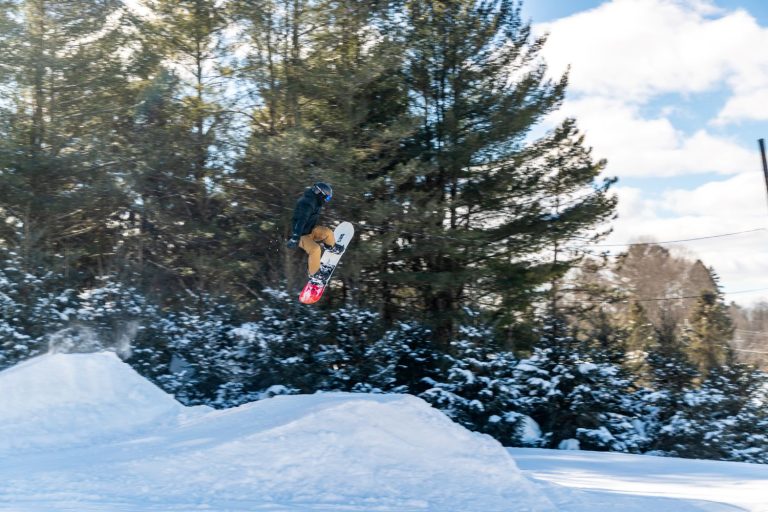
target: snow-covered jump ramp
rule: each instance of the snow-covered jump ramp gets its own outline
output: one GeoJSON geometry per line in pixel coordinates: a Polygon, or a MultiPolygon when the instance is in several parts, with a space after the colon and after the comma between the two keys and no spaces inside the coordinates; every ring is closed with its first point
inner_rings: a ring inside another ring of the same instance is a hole
{"type": "MultiPolygon", "coordinates": [[[[586,511],[607,503],[615,510],[651,512],[646,498],[591,494],[530,480],[518,468],[508,451],[490,437],[470,432],[417,398],[404,395],[321,394],[277,397],[222,411],[184,407],[138,374],[111,353],[53,354],[39,357],[0,373],[0,510],[17,512],[88,511],[326,511],[436,511],[447,512],[586,511]]],[[[659,510],[694,511],[736,509],[712,503],[675,502],[655,497],[659,510]]]]}
{"type": "Polygon", "coordinates": [[[522,476],[510,455],[494,439],[467,431],[419,399],[403,395],[322,394],[277,397],[222,411],[185,408],[110,353],[89,354],[53,354],[39,357],[0,373],[0,505],[17,510],[55,510],[63,506],[86,511],[102,506],[107,510],[289,510],[554,510],[531,482],[522,476]]]}

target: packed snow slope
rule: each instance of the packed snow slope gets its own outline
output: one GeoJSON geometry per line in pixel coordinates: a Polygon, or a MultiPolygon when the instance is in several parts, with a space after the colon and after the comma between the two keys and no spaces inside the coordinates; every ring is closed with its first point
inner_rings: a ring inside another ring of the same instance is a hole
{"type": "MultiPolygon", "coordinates": [[[[537,480],[556,483],[563,486],[589,491],[595,495],[599,492],[606,496],[614,496],[618,493],[629,493],[647,499],[658,496],[677,499],[677,505],[692,500],[707,500],[713,503],[719,502],[733,505],[735,510],[748,510],[754,512],[768,512],[768,465],[646,456],[604,452],[564,451],[518,448],[508,448],[524,474],[537,480]]],[[[681,510],[673,505],[664,508],[660,502],[648,501],[647,512],[681,510]]]]}
{"type": "Polygon", "coordinates": [[[608,485],[592,485],[596,490],[586,491],[557,485],[547,472],[523,474],[508,451],[490,437],[467,431],[421,400],[405,395],[321,394],[277,397],[222,411],[184,407],[110,353],[89,354],[49,354],[0,372],[0,510],[9,512],[98,511],[122,512],[155,511],[409,511],[482,512],[623,510],[628,512],[741,510],[714,496],[710,501],[624,494],[608,485]]]}
{"type": "Polygon", "coordinates": [[[405,395],[369,395],[325,394],[278,397],[223,411],[184,408],[109,352],[93,354],[53,354],[40,357],[0,373],[0,506],[8,510],[161,510],[189,510],[205,507],[219,510],[555,510],[534,483],[523,477],[508,453],[493,439],[467,431],[419,399],[405,395]]]}

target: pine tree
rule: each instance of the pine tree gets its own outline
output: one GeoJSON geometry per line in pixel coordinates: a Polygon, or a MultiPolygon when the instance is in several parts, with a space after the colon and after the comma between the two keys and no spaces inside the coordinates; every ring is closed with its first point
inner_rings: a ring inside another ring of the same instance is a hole
{"type": "Polygon", "coordinates": [[[733,325],[727,309],[718,293],[703,292],[691,317],[689,327],[685,333],[684,341],[687,345],[687,351],[693,363],[704,376],[710,371],[733,361],[732,352],[728,343],[733,337],[733,325]]]}
{"type": "Polygon", "coordinates": [[[0,37],[0,67],[3,71],[0,92],[0,210],[4,218],[0,232],[0,241],[14,314],[5,319],[16,340],[6,354],[12,359],[33,356],[48,348],[49,342],[81,319],[79,315],[80,292],[90,288],[117,267],[124,226],[121,220],[129,201],[122,174],[126,161],[122,146],[124,122],[131,109],[125,12],[120,1],[90,2],[29,0],[0,4],[0,24],[5,29],[0,37]]]}
{"type": "Polygon", "coordinates": [[[742,366],[723,366],[711,369],[699,388],[686,390],[680,401],[674,404],[674,412],[661,426],[656,434],[654,448],[668,455],[684,457],[723,460],[766,460],[764,436],[760,426],[765,424],[765,413],[755,407],[764,395],[765,376],[742,366]]]}
{"type": "Polygon", "coordinates": [[[29,306],[27,298],[33,301],[38,298],[37,294],[29,293],[36,289],[35,285],[37,280],[31,273],[22,270],[23,266],[17,254],[2,252],[0,275],[0,309],[2,316],[0,323],[0,370],[8,367],[28,357],[36,355],[43,350],[42,344],[30,330],[29,306]]]}
{"type": "Polygon", "coordinates": [[[227,56],[224,31],[230,24],[225,11],[213,1],[203,0],[174,1],[154,0],[146,4],[152,14],[136,21],[142,66],[137,69],[139,104],[132,124],[129,142],[135,162],[127,179],[132,189],[131,226],[139,235],[131,245],[148,287],[166,292],[162,298],[171,301],[177,292],[200,295],[221,293],[229,283],[225,256],[231,253],[228,243],[230,226],[225,211],[226,197],[219,184],[227,167],[222,158],[230,149],[221,143],[229,121],[220,100],[227,85],[227,56]]]}
{"type": "Polygon", "coordinates": [[[642,305],[637,302],[633,302],[629,309],[626,328],[628,333],[625,342],[626,354],[624,364],[627,369],[641,385],[648,385],[653,380],[652,371],[648,360],[651,354],[658,351],[658,345],[657,334],[642,305]]]}
{"type": "Polygon", "coordinates": [[[746,384],[741,386],[743,401],[738,413],[724,434],[722,442],[727,452],[726,458],[729,460],[768,464],[768,433],[768,413],[765,409],[765,404],[768,400],[768,375],[763,371],[756,371],[752,368],[741,365],[731,365],[735,372],[741,373],[741,381],[746,384]]]}
{"type": "Polygon", "coordinates": [[[389,175],[395,188],[395,199],[406,215],[389,229],[399,236],[386,255],[388,272],[380,277],[399,291],[391,299],[399,306],[418,307],[435,326],[435,335],[446,347],[454,327],[454,319],[463,306],[482,299],[484,303],[499,305],[493,309],[499,316],[525,310],[538,286],[565,272],[573,261],[566,259],[555,264],[538,264],[540,253],[559,240],[584,232],[609,216],[614,204],[607,194],[609,184],[593,184],[603,165],[593,161],[571,119],[528,147],[523,143],[532,126],[559,106],[565,90],[566,78],[553,83],[545,79],[545,66],[534,64],[545,40],[532,38],[530,27],[522,22],[518,4],[508,0],[488,1],[453,0],[446,2],[406,2],[408,24],[406,78],[409,89],[409,110],[421,120],[417,132],[405,141],[413,163],[389,175]]]}
{"type": "Polygon", "coordinates": [[[455,421],[472,430],[490,434],[507,446],[520,444],[520,428],[525,417],[516,411],[515,400],[519,398],[519,386],[514,377],[514,371],[517,361],[513,354],[491,346],[490,340],[494,336],[490,329],[461,325],[457,338],[452,343],[451,354],[446,355],[446,368],[441,379],[432,388],[418,395],[444,412],[455,421]]]}
{"type": "Polygon", "coordinates": [[[317,32],[312,39],[317,52],[308,59],[308,76],[312,78],[306,89],[312,101],[304,119],[316,135],[314,171],[332,177],[340,192],[338,202],[332,203],[328,216],[355,221],[358,231],[354,250],[345,255],[345,262],[339,274],[352,300],[362,305],[380,301],[382,318],[391,325],[397,315],[391,307],[391,298],[397,287],[388,282],[386,263],[389,251],[396,245],[397,233],[390,230],[391,223],[403,216],[401,206],[393,201],[392,174],[407,172],[410,156],[403,148],[403,140],[415,131],[415,118],[408,110],[408,91],[403,71],[405,55],[404,32],[396,3],[391,4],[353,0],[325,2],[322,17],[326,29],[317,32]]]}
{"type": "Polygon", "coordinates": [[[376,370],[372,360],[371,347],[381,336],[382,328],[379,314],[371,310],[348,305],[330,312],[330,324],[320,341],[320,349],[317,355],[317,361],[320,369],[316,384],[319,390],[335,391],[368,392],[372,389],[369,378],[376,370]]]}
{"type": "Polygon", "coordinates": [[[516,401],[517,411],[531,417],[540,426],[543,436],[540,445],[552,448],[574,444],[574,439],[583,449],[626,451],[640,452],[648,440],[638,422],[639,410],[629,395],[631,383],[620,367],[604,360],[599,352],[589,354],[579,351],[579,343],[561,317],[551,314],[544,321],[541,339],[532,356],[519,362],[515,370],[515,377],[519,384],[519,397],[516,401]]]}
{"type": "Polygon", "coordinates": [[[12,19],[17,23],[3,43],[8,51],[0,55],[0,67],[13,71],[4,74],[9,80],[2,91],[0,162],[4,171],[0,178],[0,208],[20,229],[5,230],[2,236],[10,246],[18,248],[23,262],[31,269],[41,264],[66,275],[73,282],[87,280],[110,270],[122,231],[119,219],[127,203],[126,191],[121,188],[121,169],[125,162],[121,147],[121,125],[130,108],[131,98],[124,54],[117,50],[127,47],[122,3],[117,1],[85,2],[28,0],[3,4],[4,21],[12,19]]]}
{"type": "Polygon", "coordinates": [[[444,366],[444,355],[434,344],[432,331],[427,327],[417,322],[400,322],[389,329],[374,343],[368,348],[366,356],[370,364],[369,375],[367,381],[370,390],[378,392],[419,394],[433,387],[441,378],[444,366]]]}
{"type": "MultiPolygon", "coordinates": [[[[290,211],[305,188],[317,181],[329,181],[334,187],[335,199],[325,207],[322,222],[333,225],[340,220],[352,220],[357,226],[356,249],[345,256],[345,265],[337,271],[336,280],[345,284],[343,292],[366,291],[366,303],[376,302],[381,286],[365,286],[378,275],[378,255],[392,239],[385,234],[376,236],[392,208],[378,198],[390,196],[382,175],[397,162],[402,136],[410,129],[404,116],[406,91],[401,74],[403,51],[397,40],[401,31],[393,20],[393,12],[380,4],[356,0],[332,1],[317,4],[294,0],[286,2],[265,2],[255,9],[249,7],[241,13],[255,51],[249,55],[241,77],[263,100],[252,108],[251,134],[231,185],[242,202],[241,216],[252,228],[245,234],[260,263],[244,263],[253,269],[252,287],[277,286],[287,277],[290,288],[302,285],[306,277],[304,255],[281,250],[289,228],[290,211]]],[[[329,299],[346,298],[344,292],[329,299]]]]}

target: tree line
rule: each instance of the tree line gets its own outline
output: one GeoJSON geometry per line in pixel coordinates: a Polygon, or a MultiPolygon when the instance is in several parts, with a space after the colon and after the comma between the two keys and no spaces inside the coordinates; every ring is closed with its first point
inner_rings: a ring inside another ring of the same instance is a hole
{"type": "Polygon", "coordinates": [[[315,180],[329,181],[337,191],[324,222],[353,221],[360,234],[338,276],[343,288],[331,296],[335,303],[376,304],[386,322],[417,314],[434,322],[438,338],[446,339],[455,329],[454,315],[466,306],[481,302],[502,327],[510,327],[513,314],[527,311],[541,284],[563,275],[578,257],[566,247],[569,240],[593,236],[593,227],[612,216],[615,199],[607,192],[612,180],[596,181],[604,163],[593,159],[572,119],[532,140],[532,128],[561,103],[568,78],[550,80],[538,54],[544,40],[533,37],[515,1],[460,2],[264,1],[148,1],[133,11],[119,1],[91,2],[38,0],[4,2],[3,12],[0,205],[7,221],[0,228],[4,246],[17,250],[24,268],[44,267],[61,274],[75,286],[87,285],[110,273],[146,292],[155,302],[172,305],[181,297],[223,294],[250,308],[265,287],[296,287],[304,278],[299,258],[282,247],[295,199],[315,180]]]}

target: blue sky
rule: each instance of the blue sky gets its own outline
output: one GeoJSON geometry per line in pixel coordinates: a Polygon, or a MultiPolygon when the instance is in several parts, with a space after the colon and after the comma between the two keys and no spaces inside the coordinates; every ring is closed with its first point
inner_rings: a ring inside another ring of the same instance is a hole
{"type": "MultiPolygon", "coordinates": [[[[538,23],[551,21],[593,8],[607,2],[600,0],[524,0],[523,7],[524,15],[538,23]]],[[[724,9],[730,10],[745,9],[763,25],[768,25],[768,3],[764,0],[715,0],[714,4],[724,9]]]]}
{"type": "Polygon", "coordinates": [[[614,233],[604,242],[612,244],[652,239],[662,241],[701,237],[765,228],[751,233],[680,244],[668,245],[717,269],[728,300],[746,304],[768,299],[768,201],[756,139],[768,137],[768,0],[526,0],[523,14],[534,23],[535,32],[549,34],[543,57],[554,77],[570,66],[570,85],[565,105],[544,124],[552,127],[565,116],[575,117],[596,157],[608,159],[607,175],[618,176],[619,218],[613,222],[614,233]],[[752,289],[765,289],[751,293],[740,293],[752,289]]]}

